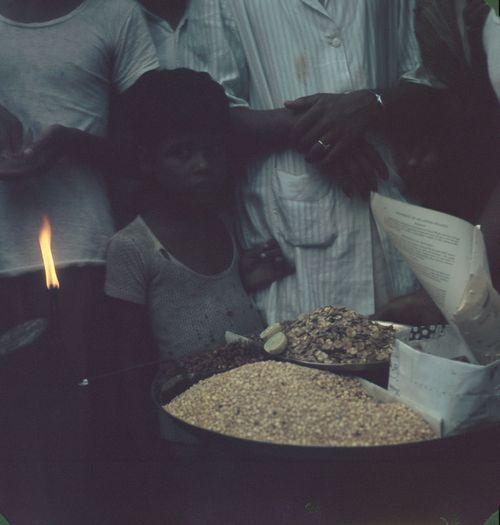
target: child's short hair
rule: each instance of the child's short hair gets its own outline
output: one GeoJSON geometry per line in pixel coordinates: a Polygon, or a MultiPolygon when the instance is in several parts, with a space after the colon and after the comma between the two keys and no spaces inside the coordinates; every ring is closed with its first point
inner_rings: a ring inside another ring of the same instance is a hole
{"type": "Polygon", "coordinates": [[[229,127],[229,101],[221,85],[214,81],[207,73],[197,72],[183,68],[172,70],[156,70],[145,73],[127,92],[124,100],[131,134],[137,144],[143,147],[153,146],[164,137],[180,132],[192,131],[225,132],[229,127]]]}

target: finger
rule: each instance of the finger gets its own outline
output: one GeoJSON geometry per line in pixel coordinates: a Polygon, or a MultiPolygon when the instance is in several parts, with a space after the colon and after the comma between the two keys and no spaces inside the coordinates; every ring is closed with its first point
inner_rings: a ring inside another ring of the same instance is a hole
{"type": "Polygon", "coordinates": [[[335,182],[341,189],[348,198],[352,198],[354,195],[354,188],[352,182],[349,178],[347,169],[342,161],[338,161],[334,166],[327,166],[330,170],[330,174],[335,182]]]}
{"type": "Polygon", "coordinates": [[[15,152],[19,150],[22,146],[23,136],[23,126],[19,120],[15,119],[12,123],[10,129],[10,145],[11,151],[15,152]]]}
{"type": "Polygon", "coordinates": [[[424,152],[426,148],[424,148],[424,146],[422,142],[417,143],[419,144],[415,144],[411,152],[408,160],[407,165],[411,167],[416,167],[420,165],[422,157],[424,156],[424,152]]]}
{"type": "Polygon", "coordinates": [[[33,150],[32,146],[34,142],[34,135],[32,130],[31,128],[26,132],[23,143],[24,145],[23,152],[26,156],[27,155],[33,154],[33,150]]]}
{"type": "Polygon", "coordinates": [[[322,110],[318,103],[303,114],[297,121],[293,127],[291,131],[291,138],[292,142],[297,146],[304,136],[309,132],[312,127],[314,127],[321,117],[322,115],[322,110]]]}
{"type": "Polygon", "coordinates": [[[241,250],[240,253],[240,257],[241,261],[252,261],[259,258],[258,257],[258,256],[261,251],[262,250],[258,247],[254,247],[246,250],[241,250]]]}
{"type": "Polygon", "coordinates": [[[422,165],[427,169],[437,164],[439,160],[439,156],[436,150],[431,150],[423,157],[422,161],[422,165]]]}
{"type": "Polygon", "coordinates": [[[304,157],[307,162],[314,163],[322,163],[329,154],[332,148],[329,142],[327,142],[325,138],[321,138],[313,143],[309,150],[304,157]]]}
{"type": "Polygon", "coordinates": [[[265,253],[269,255],[267,256],[271,255],[282,254],[282,253],[281,249],[279,245],[273,245],[267,248],[263,248],[261,251],[261,253],[265,253]]]}
{"type": "Polygon", "coordinates": [[[357,157],[352,156],[344,163],[346,171],[346,175],[351,182],[354,190],[354,193],[358,193],[362,198],[366,199],[369,194],[369,189],[366,181],[363,175],[362,169],[360,165],[357,157]]]}
{"type": "Polygon", "coordinates": [[[375,174],[375,176],[383,180],[388,180],[389,176],[389,172],[386,164],[380,155],[377,151],[371,144],[365,142],[361,149],[364,159],[369,162],[375,174]]]}
{"type": "Polygon", "coordinates": [[[332,163],[337,161],[346,154],[347,150],[351,147],[354,139],[346,135],[342,135],[344,136],[339,136],[337,140],[332,140],[329,142],[333,147],[324,158],[324,163],[332,163]]]}
{"type": "Polygon", "coordinates": [[[319,159],[323,158],[328,151],[328,143],[323,141],[323,137],[329,132],[333,132],[331,124],[329,122],[322,120],[318,120],[298,142],[298,150],[304,153],[307,161],[312,162],[315,157],[319,159]],[[327,146],[326,148],[319,143],[320,139],[327,146]]]}
{"type": "Polygon", "coordinates": [[[371,162],[362,154],[360,154],[357,159],[359,169],[362,176],[366,184],[368,190],[368,194],[372,191],[377,191],[377,173],[374,168],[371,162]]]}
{"type": "MultiPolygon", "coordinates": [[[[39,155],[45,153],[50,153],[57,148],[58,144],[59,134],[59,128],[55,126],[51,126],[43,131],[36,141],[32,142],[24,149],[23,153],[27,155],[39,155]]],[[[33,136],[32,131],[31,133],[31,139],[33,136]]]]}
{"type": "Polygon", "coordinates": [[[11,152],[11,144],[7,133],[5,129],[3,129],[0,125],[0,151],[3,155],[7,152],[11,152]]]}
{"type": "Polygon", "coordinates": [[[319,100],[320,96],[319,94],[301,97],[291,101],[284,101],[284,105],[287,109],[296,110],[305,110],[310,108],[319,100]]]}
{"type": "Polygon", "coordinates": [[[263,245],[263,249],[269,249],[277,247],[279,247],[279,245],[277,241],[274,239],[272,238],[264,242],[263,245]]]}
{"type": "Polygon", "coordinates": [[[271,238],[264,242],[256,245],[251,248],[242,250],[241,251],[242,256],[258,256],[260,252],[279,246],[275,239],[271,238]]]}
{"type": "Polygon", "coordinates": [[[433,133],[424,137],[417,142],[414,146],[409,159],[408,165],[413,167],[416,166],[418,167],[421,166],[425,158],[430,154],[434,152],[435,153],[438,148],[439,140],[437,136],[433,133]]]}

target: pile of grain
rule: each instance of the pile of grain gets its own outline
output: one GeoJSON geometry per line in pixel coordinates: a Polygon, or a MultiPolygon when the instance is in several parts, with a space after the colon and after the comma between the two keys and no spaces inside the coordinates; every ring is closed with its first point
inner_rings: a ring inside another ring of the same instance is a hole
{"type": "Polygon", "coordinates": [[[166,402],[169,395],[169,391],[164,392],[162,385],[168,382],[169,379],[179,374],[192,374],[199,378],[206,378],[241,366],[245,364],[257,362],[265,360],[270,358],[258,347],[253,345],[245,345],[238,343],[232,343],[220,346],[208,351],[189,355],[179,360],[175,363],[169,363],[164,366],[157,380],[160,386],[160,399],[162,403],[166,402]]]}
{"type": "Polygon", "coordinates": [[[385,327],[370,320],[347,308],[338,308],[331,306],[325,306],[302,316],[299,320],[286,324],[285,331],[288,343],[285,356],[305,361],[327,364],[361,364],[388,361],[394,344],[394,330],[390,327],[385,327]]]}
{"type": "Polygon", "coordinates": [[[379,403],[365,393],[360,384],[354,379],[287,363],[267,361],[246,365],[201,381],[163,407],[167,412],[193,425],[228,435],[254,440],[286,444],[313,446],[360,446],[387,445],[431,439],[437,437],[427,423],[418,415],[401,403],[379,403]]]}

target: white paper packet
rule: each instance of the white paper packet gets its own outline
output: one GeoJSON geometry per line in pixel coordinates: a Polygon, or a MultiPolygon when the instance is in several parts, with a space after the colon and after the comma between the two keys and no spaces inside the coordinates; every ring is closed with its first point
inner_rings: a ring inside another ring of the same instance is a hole
{"type": "Polygon", "coordinates": [[[443,437],[462,433],[473,428],[487,426],[500,422],[500,359],[486,366],[452,360],[467,355],[467,349],[460,337],[451,329],[444,332],[443,336],[435,339],[411,342],[421,350],[417,350],[403,341],[397,341],[391,357],[389,390],[403,402],[417,410],[440,416],[443,421],[443,437]]]}

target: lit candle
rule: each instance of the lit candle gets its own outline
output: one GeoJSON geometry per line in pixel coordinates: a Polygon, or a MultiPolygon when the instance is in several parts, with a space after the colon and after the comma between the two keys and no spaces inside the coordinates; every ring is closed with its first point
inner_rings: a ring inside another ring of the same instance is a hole
{"type": "Polygon", "coordinates": [[[58,298],[59,282],[56,271],[53,257],[51,249],[51,239],[52,235],[51,226],[48,218],[45,214],[42,219],[42,225],[39,234],[39,241],[45,272],[46,282],[46,286],[50,295],[50,323],[54,331],[57,333],[59,332],[58,307],[58,298]]]}

